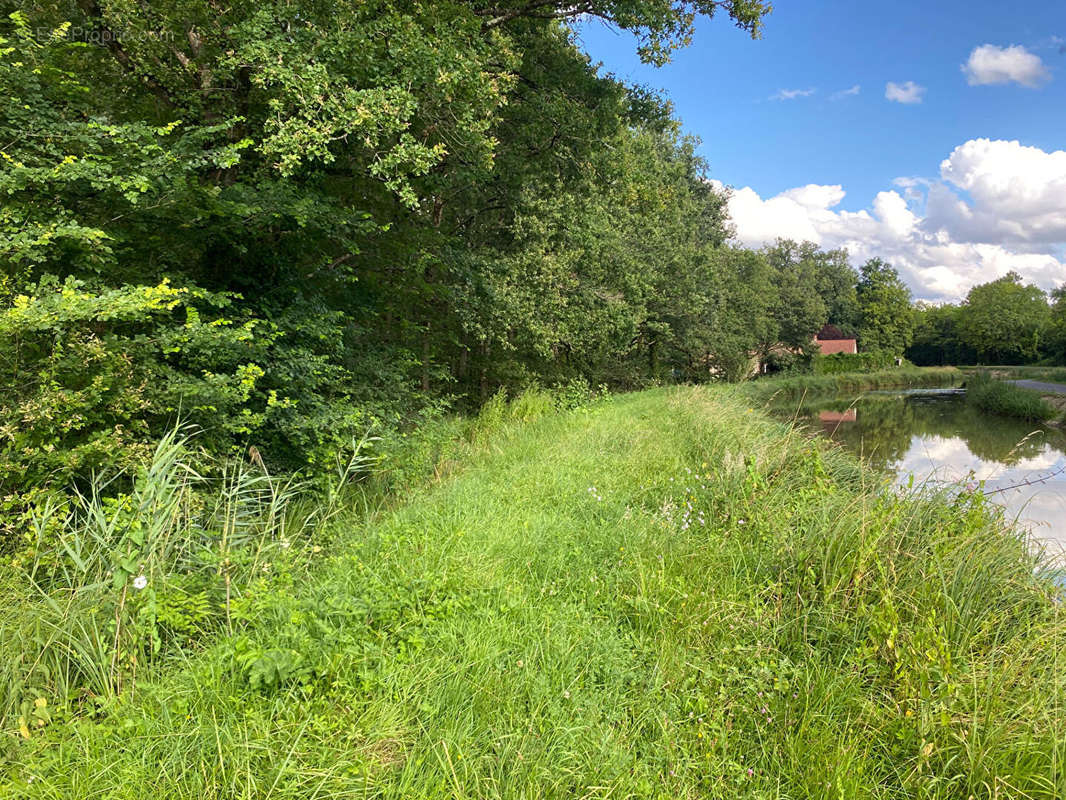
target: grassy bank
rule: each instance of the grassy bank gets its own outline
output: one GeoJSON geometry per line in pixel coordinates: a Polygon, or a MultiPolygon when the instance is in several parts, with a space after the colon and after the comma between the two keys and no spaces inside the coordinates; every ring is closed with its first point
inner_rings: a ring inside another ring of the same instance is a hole
{"type": "Polygon", "coordinates": [[[760,378],[749,385],[748,391],[760,399],[772,397],[782,400],[796,399],[804,396],[849,391],[863,391],[902,387],[925,388],[949,386],[959,383],[965,376],[955,367],[903,367],[866,373],[845,373],[825,375],[801,375],[760,378]]]}
{"type": "MultiPolygon", "coordinates": [[[[1059,656],[1066,648],[1061,610],[1023,543],[978,499],[902,501],[884,495],[851,458],[760,416],[735,389],[676,388],[613,398],[570,413],[529,413],[525,422],[499,407],[494,420],[464,432],[469,445],[449,477],[413,493],[392,511],[340,513],[286,541],[265,533],[259,562],[235,584],[223,622],[144,663],[119,696],[74,692],[65,703],[38,703],[26,683],[30,723],[23,739],[8,718],[1,796],[53,798],[591,797],[852,798],[1062,797],[1066,789],[1066,719],[1059,656]]],[[[9,660],[34,647],[7,632],[0,646],[9,660]]],[[[14,616],[44,601],[23,594],[5,597],[14,616]]],[[[217,587],[205,600],[218,604],[228,597],[217,587]]]]}
{"type": "Polygon", "coordinates": [[[1030,365],[1022,366],[966,366],[959,368],[969,374],[985,374],[993,378],[1001,380],[1015,379],[1022,380],[1032,380],[1055,383],[1066,383],[1066,367],[1030,365]]]}
{"type": "Polygon", "coordinates": [[[966,401],[977,408],[988,413],[1032,421],[1048,421],[1056,415],[1056,410],[1037,392],[992,378],[986,373],[976,373],[968,380],[966,386],[966,401]]]}

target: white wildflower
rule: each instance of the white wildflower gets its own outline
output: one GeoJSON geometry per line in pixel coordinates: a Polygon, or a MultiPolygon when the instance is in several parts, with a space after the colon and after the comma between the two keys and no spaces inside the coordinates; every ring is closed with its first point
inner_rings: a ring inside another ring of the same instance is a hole
{"type": "Polygon", "coordinates": [[[146,576],[142,574],[137,576],[133,581],[133,585],[135,589],[140,590],[144,589],[148,585],[148,580],[146,576]]]}

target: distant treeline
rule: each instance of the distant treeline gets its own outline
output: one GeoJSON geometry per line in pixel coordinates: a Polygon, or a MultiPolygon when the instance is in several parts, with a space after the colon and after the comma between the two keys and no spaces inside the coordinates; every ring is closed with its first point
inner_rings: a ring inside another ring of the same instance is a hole
{"type": "Polygon", "coordinates": [[[1025,284],[1017,273],[1011,272],[1001,278],[973,287],[962,303],[937,305],[918,303],[915,308],[913,341],[907,352],[908,358],[919,365],[974,364],[1018,365],[1039,362],[1058,365],[1066,364],[1066,289],[1060,287],[1048,295],[1035,285],[1025,284]]]}

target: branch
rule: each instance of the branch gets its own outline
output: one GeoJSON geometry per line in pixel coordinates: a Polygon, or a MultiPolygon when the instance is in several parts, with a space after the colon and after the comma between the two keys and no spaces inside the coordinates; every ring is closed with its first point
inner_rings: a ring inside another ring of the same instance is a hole
{"type": "Polygon", "coordinates": [[[590,13],[592,6],[591,0],[572,6],[564,6],[556,12],[548,14],[533,15],[535,11],[547,7],[560,5],[559,0],[534,0],[526,5],[505,11],[495,8],[474,12],[480,16],[495,14],[491,19],[486,20],[483,24],[483,28],[490,29],[497,27],[517,18],[534,16],[545,19],[558,19],[590,13]]]}
{"type": "Polygon", "coordinates": [[[1018,483],[990,490],[982,490],[982,494],[988,496],[1019,488],[1042,484],[1061,474],[1066,473],[1066,465],[1046,474],[1032,479],[1025,479],[1018,483]]]}
{"type": "Polygon", "coordinates": [[[177,105],[164,85],[149,74],[140,71],[132,58],[121,45],[117,36],[104,20],[104,14],[97,0],[78,0],[78,5],[100,35],[99,39],[124,70],[133,75],[138,75],[143,78],[150,89],[157,98],[165,104],[172,107],[177,105]]]}

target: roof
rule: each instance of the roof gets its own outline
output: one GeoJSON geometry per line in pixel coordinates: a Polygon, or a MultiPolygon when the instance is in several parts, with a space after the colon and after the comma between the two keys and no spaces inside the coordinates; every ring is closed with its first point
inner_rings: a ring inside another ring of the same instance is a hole
{"type": "Polygon", "coordinates": [[[846,339],[832,339],[824,340],[816,339],[815,344],[821,354],[828,355],[840,353],[849,354],[853,354],[857,353],[857,344],[854,338],[846,339]]]}

